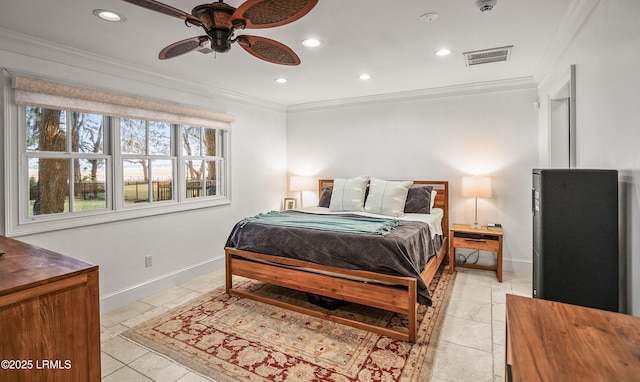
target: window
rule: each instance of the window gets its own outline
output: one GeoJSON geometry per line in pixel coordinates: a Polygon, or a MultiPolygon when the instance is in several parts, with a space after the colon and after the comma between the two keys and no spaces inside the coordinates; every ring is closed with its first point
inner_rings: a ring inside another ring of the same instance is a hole
{"type": "Polygon", "coordinates": [[[196,198],[217,195],[217,190],[221,183],[221,170],[223,167],[223,157],[219,156],[217,152],[221,151],[220,144],[219,131],[215,129],[189,126],[182,126],[183,152],[185,166],[186,198],[196,198]]]}
{"type": "Polygon", "coordinates": [[[150,203],[170,200],[174,200],[173,195],[173,182],[175,170],[175,160],[172,148],[173,137],[171,124],[163,122],[157,122],[125,118],[120,118],[120,138],[122,159],[124,204],[129,205],[137,203],[150,203]]]}
{"type": "MultiPolygon", "coordinates": [[[[229,129],[232,116],[181,106],[17,76],[12,76],[13,98],[3,85],[5,102],[3,106],[10,124],[18,127],[5,129],[5,139],[12,149],[4,151],[9,168],[5,183],[7,194],[6,235],[18,235],[214,206],[229,203],[229,129]]],[[[5,77],[10,75],[5,71],[1,74],[5,77]]]]}
{"type": "Polygon", "coordinates": [[[26,154],[28,166],[28,217],[33,216],[107,209],[106,172],[110,157],[104,153],[105,118],[101,115],[34,107],[25,107],[26,131],[26,154]]]}

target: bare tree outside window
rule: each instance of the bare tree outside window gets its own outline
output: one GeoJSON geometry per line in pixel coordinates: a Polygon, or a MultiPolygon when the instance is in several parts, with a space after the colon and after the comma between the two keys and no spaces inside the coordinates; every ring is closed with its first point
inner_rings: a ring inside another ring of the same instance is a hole
{"type": "Polygon", "coordinates": [[[182,132],[183,144],[183,153],[185,158],[186,190],[186,194],[187,198],[193,198],[217,195],[217,188],[218,170],[220,159],[217,155],[218,149],[218,136],[219,132],[215,129],[189,126],[183,126],[182,132]]]}
{"type": "MultiPolygon", "coordinates": [[[[68,161],[64,159],[48,159],[42,158],[38,160],[37,173],[37,177],[35,198],[33,208],[33,215],[57,213],[64,212],[65,203],[65,199],[67,195],[68,169],[68,161]]],[[[44,152],[48,151],[57,152],[65,151],[66,132],[60,121],[61,112],[59,110],[41,109],[33,109],[31,114],[33,118],[32,130],[37,137],[37,147],[39,151],[44,152]]]]}

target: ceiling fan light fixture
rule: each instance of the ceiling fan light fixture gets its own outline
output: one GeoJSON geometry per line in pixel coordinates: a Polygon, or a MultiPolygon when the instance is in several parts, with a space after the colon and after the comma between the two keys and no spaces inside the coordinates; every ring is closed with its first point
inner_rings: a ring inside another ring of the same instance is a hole
{"type": "Polygon", "coordinates": [[[231,17],[236,9],[224,3],[218,2],[219,3],[204,4],[194,7],[192,11],[192,15],[198,18],[202,22],[205,29],[224,28],[231,29],[232,27],[231,17]]]}
{"type": "Polygon", "coordinates": [[[446,48],[442,48],[442,49],[437,50],[434,54],[441,57],[450,55],[453,51],[450,49],[446,48]]]}
{"type": "Polygon", "coordinates": [[[93,14],[97,17],[103,20],[113,22],[121,22],[126,20],[125,16],[117,12],[105,9],[97,9],[93,11],[93,14]]]}
{"type": "Polygon", "coordinates": [[[322,45],[322,41],[318,39],[314,38],[306,38],[308,39],[304,39],[301,43],[303,46],[313,48],[322,45]]]}

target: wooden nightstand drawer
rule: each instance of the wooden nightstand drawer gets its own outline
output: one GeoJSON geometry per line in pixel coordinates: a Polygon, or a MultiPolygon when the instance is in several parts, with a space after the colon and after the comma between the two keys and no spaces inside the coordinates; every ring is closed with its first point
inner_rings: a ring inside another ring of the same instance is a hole
{"type": "Polygon", "coordinates": [[[468,248],[486,251],[496,252],[498,251],[500,242],[498,237],[494,236],[491,238],[480,238],[458,237],[454,236],[453,243],[454,247],[461,248],[468,248]]]}

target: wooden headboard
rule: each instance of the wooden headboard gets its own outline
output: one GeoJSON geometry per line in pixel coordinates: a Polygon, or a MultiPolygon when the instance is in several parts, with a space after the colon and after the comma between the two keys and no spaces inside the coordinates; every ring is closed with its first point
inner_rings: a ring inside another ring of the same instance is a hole
{"type": "MultiPolygon", "coordinates": [[[[432,186],[437,192],[434,204],[434,208],[443,208],[444,214],[442,222],[443,237],[448,237],[449,227],[448,213],[449,211],[449,204],[448,181],[434,181],[414,180],[412,184],[416,184],[432,186]]],[[[324,188],[333,188],[333,179],[318,179],[318,196],[319,198],[324,188]]]]}

